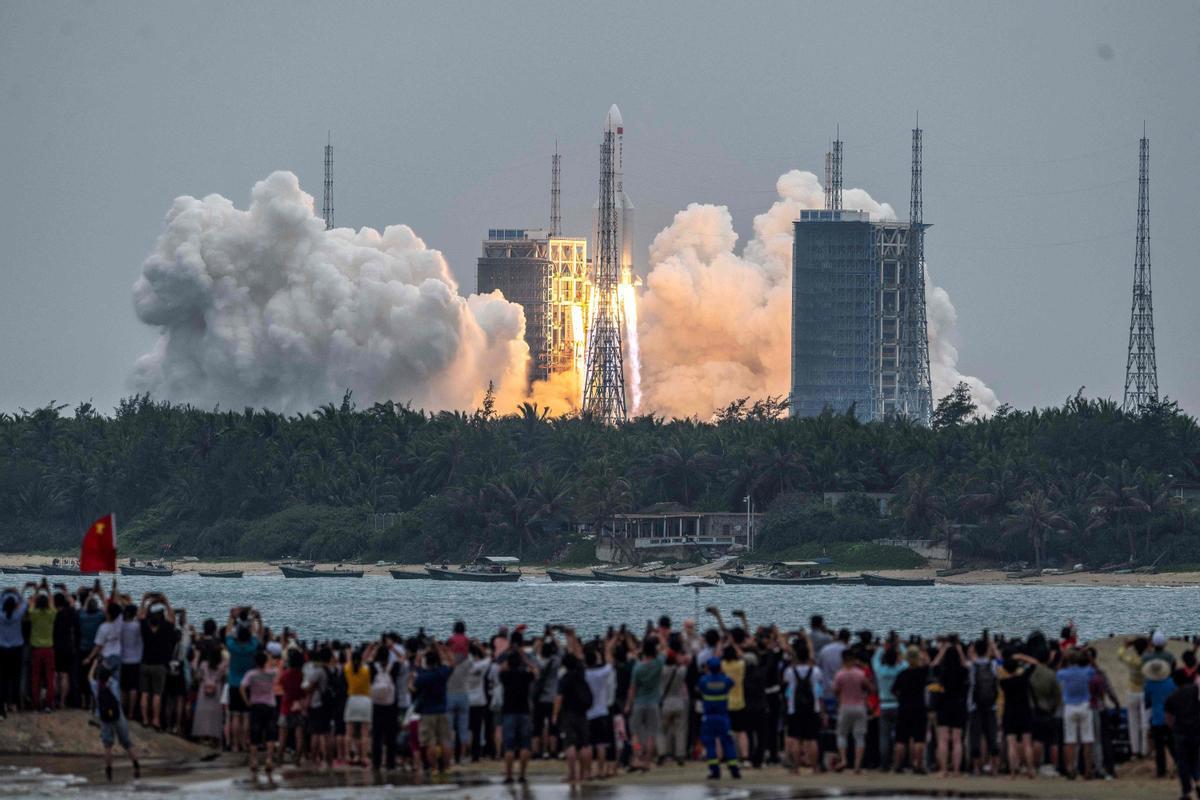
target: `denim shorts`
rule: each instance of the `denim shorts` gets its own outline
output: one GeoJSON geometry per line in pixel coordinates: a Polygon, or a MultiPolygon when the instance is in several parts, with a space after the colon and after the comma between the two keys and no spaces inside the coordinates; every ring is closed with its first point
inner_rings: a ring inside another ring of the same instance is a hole
{"type": "Polygon", "coordinates": [[[115,741],[119,741],[122,747],[128,750],[132,747],[127,721],[123,714],[112,723],[101,721],[100,726],[100,738],[104,747],[111,748],[115,741]]]}
{"type": "Polygon", "coordinates": [[[502,729],[503,747],[506,752],[514,752],[530,748],[533,728],[530,714],[503,714],[502,719],[502,729]]]}

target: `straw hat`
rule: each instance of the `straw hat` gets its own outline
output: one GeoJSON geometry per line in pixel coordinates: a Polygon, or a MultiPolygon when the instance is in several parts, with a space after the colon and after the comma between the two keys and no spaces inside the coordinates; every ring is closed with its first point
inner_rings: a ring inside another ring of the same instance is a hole
{"type": "Polygon", "coordinates": [[[1169,678],[1171,674],[1171,669],[1169,663],[1163,659],[1156,658],[1148,661],[1142,665],[1142,673],[1147,680],[1154,681],[1160,681],[1169,678]]]}

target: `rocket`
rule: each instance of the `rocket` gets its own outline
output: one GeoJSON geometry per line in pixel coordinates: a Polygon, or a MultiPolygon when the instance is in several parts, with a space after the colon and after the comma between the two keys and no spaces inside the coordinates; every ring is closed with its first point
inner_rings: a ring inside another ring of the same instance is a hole
{"type": "Polygon", "coordinates": [[[634,242],[633,244],[635,207],[623,187],[623,121],[619,108],[614,103],[608,111],[605,119],[604,133],[613,132],[616,140],[615,144],[614,163],[615,183],[614,202],[617,212],[617,233],[623,282],[631,282],[633,274],[633,264],[634,242]]]}

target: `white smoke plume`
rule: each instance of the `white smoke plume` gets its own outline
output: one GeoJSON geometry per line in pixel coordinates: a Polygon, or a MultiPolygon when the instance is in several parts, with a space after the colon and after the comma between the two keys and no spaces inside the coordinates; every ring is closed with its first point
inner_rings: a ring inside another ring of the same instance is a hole
{"type": "MultiPolygon", "coordinates": [[[[790,353],[792,224],[801,210],[823,208],[824,191],[815,174],[794,169],[778,178],[776,189],[780,199],[753,220],[754,236],[739,255],[734,251],[738,239],[727,207],[696,203],[677,213],[673,222],[656,236],[650,247],[650,270],[639,305],[645,410],[665,416],[708,418],[714,410],[742,397],[760,398],[788,394],[790,383],[790,353]]],[[[954,333],[955,311],[945,290],[931,285],[927,294],[932,382],[936,400],[961,380],[967,381],[982,412],[989,413],[996,408],[995,394],[978,379],[958,373],[957,351],[950,341],[954,333]]],[[[866,210],[876,219],[895,219],[894,209],[860,189],[850,189],[843,194],[845,208],[866,210]]]]}
{"type": "Polygon", "coordinates": [[[522,308],[497,294],[461,297],[442,253],[427,246],[407,225],[388,226],[382,234],[370,228],[325,230],[324,221],[314,214],[313,198],[301,190],[295,174],[279,171],[254,186],[247,211],[218,195],[177,198],[167,216],[166,226],[134,287],[135,310],[140,320],[162,331],[152,351],[138,358],[130,381],[133,388],[170,400],[222,407],[263,406],[287,412],[306,411],[340,398],[348,388],[360,404],[391,400],[429,409],[469,409],[477,407],[490,381],[495,383],[498,408],[510,408],[525,395],[524,377],[528,358],[522,308]]]}

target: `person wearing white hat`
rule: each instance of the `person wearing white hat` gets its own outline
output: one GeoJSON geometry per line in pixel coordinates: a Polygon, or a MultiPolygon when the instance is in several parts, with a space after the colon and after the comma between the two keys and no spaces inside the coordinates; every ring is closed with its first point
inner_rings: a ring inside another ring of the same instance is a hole
{"type": "Polygon", "coordinates": [[[1175,688],[1171,678],[1172,672],[1171,665],[1163,658],[1148,658],[1143,665],[1145,704],[1149,710],[1150,722],[1150,736],[1154,749],[1156,776],[1161,779],[1167,776],[1167,756],[1170,740],[1170,730],[1167,724],[1164,704],[1175,688]]]}

